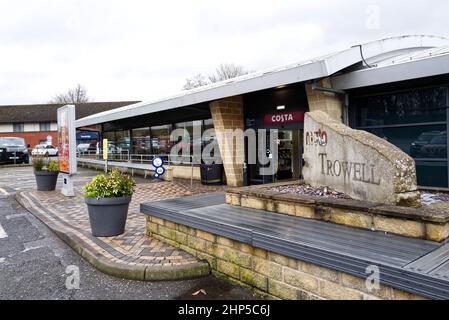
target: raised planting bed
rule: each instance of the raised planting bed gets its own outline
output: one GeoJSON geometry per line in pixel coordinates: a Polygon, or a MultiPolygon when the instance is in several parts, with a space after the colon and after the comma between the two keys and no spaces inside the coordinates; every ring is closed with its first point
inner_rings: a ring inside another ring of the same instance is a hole
{"type": "Polygon", "coordinates": [[[381,231],[407,237],[424,239],[441,242],[449,238],[449,201],[445,201],[447,194],[423,192],[421,197],[426,200],[422,208],[415,208],[401,207],[351,199],[345,195],[326,188],[314,189],[306,186],[300,181],[231,189],[227,190],[226,199],[227,204],[268,211],[310,219],[325,221],[337,224],[376,231],[381,231]]]}

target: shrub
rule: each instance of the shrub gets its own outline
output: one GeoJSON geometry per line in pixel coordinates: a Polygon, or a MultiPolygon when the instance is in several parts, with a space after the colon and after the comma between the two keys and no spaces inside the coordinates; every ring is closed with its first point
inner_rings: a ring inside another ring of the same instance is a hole
{"type": "Polygon", "coordinates": [[[84,196],[87,198],[106,198],[123,197],[132,196],[134,192],[134,188],[136,184],[134,180],[129,176],[121,173],[115,169],[109,176],[99,175],[93,178],[91,182],[87,183],[84,187],[84,196]]]}
{"type": "Polygon", "coordinates": [[[57,161],[52,160],[48,162],[47,166],[47,170],[50,172],[58,172],[59,170],[59,165],[57,161]]]}
{"type": "Polygon", "coordinates": [[[45,165],[43,158],[42,158],[37,157],[33,158],[32,164],[34,171],[43,171],[43,169],[45,165]]]}
{"type": "Polygon", "coordinates": [[[59,170],[59,166],[57,161],[51,160],[46,159],[42,157],[34,157],[32,163],[34,171],[40,172],[43,171],[54,172],[58,172],[59,170]]]}

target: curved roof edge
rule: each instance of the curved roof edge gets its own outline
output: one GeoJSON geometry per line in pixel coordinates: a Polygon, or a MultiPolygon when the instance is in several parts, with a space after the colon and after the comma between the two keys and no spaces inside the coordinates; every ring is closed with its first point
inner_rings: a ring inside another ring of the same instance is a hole
{"type": "Polygon", "coordinates": [[[392,56],[403,54],[408,51],[413,51],[449,45],[449,40],[443,37],[422,35],[410,35],[406,36],[392,37],[354,46],[348,49],[321,57],[286,66],[253,73],[232,79],[187,91],[183,91],[173,96],[162,99],[134,104],[113,110],[100,113],[76,121],[76,127],[80,127],[112,121],[186,106],[211,101],[218,100],[223,98],[295,83],[328,77],[364,60],[382,60],[392,56]]]}

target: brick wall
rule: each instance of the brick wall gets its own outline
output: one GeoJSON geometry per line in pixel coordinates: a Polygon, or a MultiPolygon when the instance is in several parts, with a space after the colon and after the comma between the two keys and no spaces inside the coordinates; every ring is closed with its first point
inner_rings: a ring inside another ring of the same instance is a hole
{"type": "Polygon", "coordinates": [[[153,217],[147,217],[147,231],[148,235],[186,251],[202,260],[208,261],[215,275],[222,276],[232,281],[252,288],[261,294],[283,299],[302,300],[319,299],[342,300],[413,300],[424,298],[382,285],[378,290],[370,291],[366,287],[364,279],[353,276],[287,257],[271,252],[253,247],[246,244],[179,224],[153,217]]]}
{"type": "Polygon", "coordinates": [[[57,132],[53,131],[50,131],[46,132],[32,132],[10,133],[0,133],[0,137],[13,137],[24,138],[26,144],[30,144],[30,148],[34,148],[37,145],[41,143],[41,141],[45,141],[47,140],[47,136],[52,136],[53,142],[52,142],[54,146],[57,146],[57,132]]]}
{"type": "MultiPolygon", "coordinates": [[[[306,84],[306,92],[310,111],[314,111],[318,110],[326,112],[330,116],[335,119],[342,121],[342,106],[343,102],[341,98],[336,94],[313,90],[310,84],[306,84]]],[[[332,88],[331,82],[329,77],[318,82],[319,86],[328,88],[332,88]]]]}
{"type": "Polygon", "coordinates": [[[243,105],[243,100],[241,96],[235,96],[210,103],[210,108],[215,129],[226,176],[227,184],[234,187],[243,185],[243,173],[244,151],[243,140],[239,141],[242,143],[236,143],[237,140],[232,141],[232,137],[226,134],[226,130],[234,130],[239,129],[242,133],[244,130],[243,105]]]}

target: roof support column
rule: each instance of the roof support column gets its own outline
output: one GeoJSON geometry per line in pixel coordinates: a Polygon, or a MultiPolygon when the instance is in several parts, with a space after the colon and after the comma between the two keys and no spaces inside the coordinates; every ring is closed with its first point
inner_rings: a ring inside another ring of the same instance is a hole
{"type": "MultiPolygon", "coordinates": [[[[309,111],[322,111],[326,113],[331,117],[341,122],[342,120],[342,108],[343,104],[342,97],[336,93],[326,92],[312,89],[312,84],[306,84],[306,90],[309,107],[309,111]]],[[[330,78],[326,78],[316,82],[321,87],[332,89],[330,78]]]]}
{"type": "Polygon", "coordinates": [[[216,101],[210,103],[210,108],[222,159],[226,176],[227,183],[229,186],[238,187],[243,185],[243,174],[244,150],[244,141],[239,141],[241,136],[240,136],[237,131],[244,132],[243,101],[242,96],[235,96],[216,101]]]}

